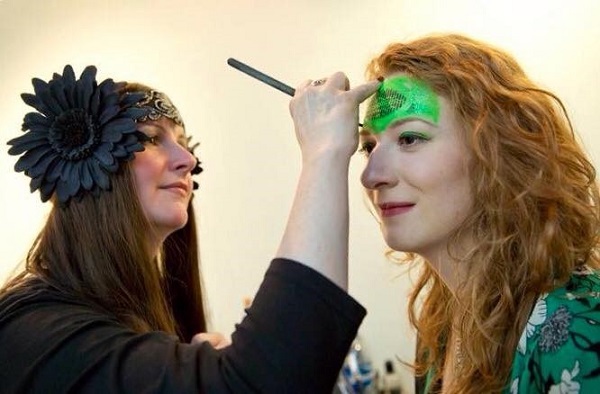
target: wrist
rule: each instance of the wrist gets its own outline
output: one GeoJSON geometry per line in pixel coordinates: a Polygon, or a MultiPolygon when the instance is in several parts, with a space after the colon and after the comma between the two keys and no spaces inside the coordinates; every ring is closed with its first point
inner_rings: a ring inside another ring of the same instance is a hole
{"type": "Polygon", "coordinates": [[[322,148],[320,149],[302,153],[302,162],[303,166],[321,166],[329,168],[348,167],[350,162],[351,157],[355,150],[345,150],[337,148],[336,149],[326,148],[322,148]]]}

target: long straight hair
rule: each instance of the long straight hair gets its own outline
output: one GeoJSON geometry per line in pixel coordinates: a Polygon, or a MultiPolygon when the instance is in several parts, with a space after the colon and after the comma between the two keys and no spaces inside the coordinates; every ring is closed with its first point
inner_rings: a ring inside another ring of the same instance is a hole
{"type": "Polygon", "coordinates": [[[114,315],[122,324],[139,333],[158,330],[177,335],[184,341],[189,341],[194,334],[206,330],[206,325],[199,272],[199,263],[194,214],[191,202],[188,209],[189,219],[186,226],[170,235],[165,242],[161,263],[150,251],[148,240],[154,230],[144,214],[136,192],[130,163],[125,163],[119,172],[111,176],[111,191],[100,192],[98,196],[86,195],[79,200],[73,199],[62,206],[53,198],[53,205],[46,223],[27,254],[25,270],[5,285],[1,293],[25,287],[30,279],[37,278],[62,292],[90,303],[106,312],[114,315]]]}
{"type": "Polygon", "coordinates": [[[203,295],[203,288],[200,267],[198,242],[195,215],[191,200],[188,209],[188,221],[186,225],[169,236],[164,242],[163,277],[167,300],[176,323],[177,333],[185,342],[189,342],[195,334],[206,331],[207,327],[203,295]]]}

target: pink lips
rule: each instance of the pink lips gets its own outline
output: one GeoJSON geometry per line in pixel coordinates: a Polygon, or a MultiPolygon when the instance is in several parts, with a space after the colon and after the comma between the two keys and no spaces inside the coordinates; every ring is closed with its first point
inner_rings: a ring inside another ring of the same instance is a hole
{"type": "Polygon", "coordinates": [[[415,204],[411,203],[401,202],[390,202],[386,203],[382,203],[378,205],[381,211],[381,217],[389,217],[399,215],[405,213],[409,211],[413,208],[415,204]]]}
{"type": "Polygon", "coordinates": [[[161,189],[164,189],[179,193],[185,196],[187,196],[189,192],[189,186],[186,182],[180,181],[182,182],[173,182],[173,183],[162,186],[161,189]]]}

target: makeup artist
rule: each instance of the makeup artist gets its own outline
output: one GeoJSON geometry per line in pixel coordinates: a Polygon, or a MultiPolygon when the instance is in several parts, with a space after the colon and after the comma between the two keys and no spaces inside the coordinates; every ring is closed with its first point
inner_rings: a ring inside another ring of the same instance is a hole
{"type": "Polygon", "coordinates": [[[302,168],[289,220],[277,252],[252,303],[227,344],[219,335],[206,333],[192,200],[192,176],[202,171],[194,155],[181,116],[166,95],[139,83],[115,83],[109,78],[97,84],[95,67],[87,67],[78,79],[69,65],[61,73],[49,80],[33,79],[35,94],[22,94],[24,102],[35,109],[24,117],[23,134],[9,141],[10,154],[20,156],[14,168],[31,178],[30,187],[52,205],[47,221],[28,253],[25,268],[0,290],[0,392],[10,393],[331,393],[342,362],[366,311],[347,294],[348,193],[348,162],[357,146],[358,105],[377,89],[377,80],[349,90],[347,78],[340,72],[315,82],[307,81],[298,87],[290,106],[302,155],[302,168]]]}

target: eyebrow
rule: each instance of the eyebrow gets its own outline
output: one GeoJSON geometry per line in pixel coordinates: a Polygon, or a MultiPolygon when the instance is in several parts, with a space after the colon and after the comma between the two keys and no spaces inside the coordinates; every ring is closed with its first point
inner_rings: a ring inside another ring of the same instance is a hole
{"type": "Polygon", "coordinates": [[[424,118],[416,116],[409,116],[402,119],[398,119],[392,122],[388,127],[394,127],[400,124],[401,124],[418,121],[418,122],[422,122],[432,126],[438,126],[438,125],[424,118]]]}
{"type": "MultiPolygon", "coordinates": [[[[150,127],[159,129],[162,133],[170,133],[169,131],[159,124],[154,122],[150,123],[146,122],[141,124],[141,126],[150,127]]],[[[188,138],[185,132],[185,128],[181,133],[175,133],[175,139],[178,141],[182,140],[183,141],[184,139],[187,145],[187,140],[188,138]]]]}

